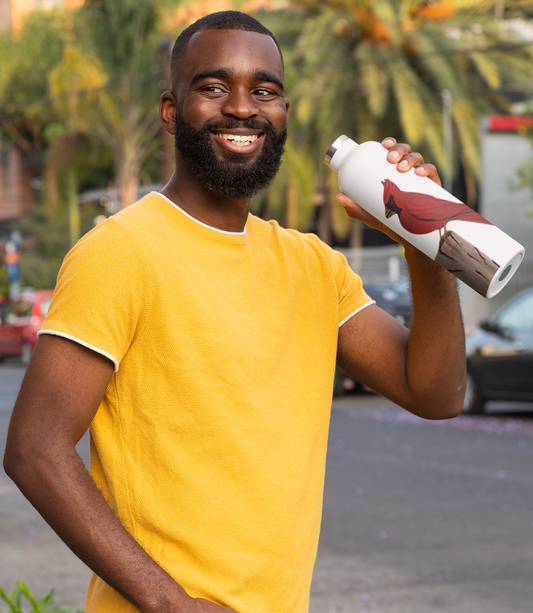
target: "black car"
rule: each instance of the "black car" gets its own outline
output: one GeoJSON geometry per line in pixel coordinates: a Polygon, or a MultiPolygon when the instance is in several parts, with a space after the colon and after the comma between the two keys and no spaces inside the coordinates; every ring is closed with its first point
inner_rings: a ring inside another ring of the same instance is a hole
{"type": "Polygon", "coordinates": [[[471,414],[482,414],[486,400],[516,401],[533,401],[533,287],[518,294],[501,308],[496,313],[467,336],[466,343],[468,377],[463,412],[471,414]]]}
{"type": "MultiPolygon", "coordinates": [[[[376,301],[376,305],[383,309],[394,317],[401,323],[409,328],[412,322],[413,309],[411,296],[409,290],[409,286],[407,280],[402,280],[394,282],[364,282],[364,289],[372,299],[376,301]]],[[[367,387],[355,380],[337,366],[335,377],[334,390],[334,396],[341,395],[349,391],[361,390],[372,391],[367,387]]]]}
{"type": "Polygon", "coordinates": [[[372,299],[376,301],[376,305],[378,306],[394,317],[404,325],[409,328],[412,322],[413,309],[411,296],[408,283],[405,279],[397,282],[364,282],[364,289],[372,299]]]}

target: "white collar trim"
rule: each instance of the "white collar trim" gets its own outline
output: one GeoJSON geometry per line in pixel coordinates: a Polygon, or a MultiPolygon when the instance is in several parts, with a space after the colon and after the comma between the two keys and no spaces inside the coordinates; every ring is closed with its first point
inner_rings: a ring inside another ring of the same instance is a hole
{"type": "Polygon", "coordinates": [[[163,198],[187,217],[196,223],[210,230],[218,232],[222,234],[233,236],[242,236],[247,234],[247,228],[245,227],[243,231],[239,232],[235,232],[225,231],[208,225],[200,221],[189,214],[160,192],[156,191],[150,192],[159,196],[163,198]]]}

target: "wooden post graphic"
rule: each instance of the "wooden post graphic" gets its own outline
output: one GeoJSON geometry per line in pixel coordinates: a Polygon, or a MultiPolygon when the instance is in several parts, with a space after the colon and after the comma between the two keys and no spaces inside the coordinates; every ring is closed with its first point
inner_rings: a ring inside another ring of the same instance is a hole
{"type": "Polygon", "coordinates": [[[485,298],[490,284],[499,267],[493,260],[459,235],[452,231],[446,231],[440,240],[438,254],[434,260],[485,298]]]}

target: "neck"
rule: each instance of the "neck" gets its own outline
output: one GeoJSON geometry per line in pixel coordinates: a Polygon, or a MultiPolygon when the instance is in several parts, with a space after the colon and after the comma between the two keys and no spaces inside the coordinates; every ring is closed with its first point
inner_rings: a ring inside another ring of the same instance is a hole
{"type": "Polygon", "coordinates": [[[168,183],[161,189],[161,193],[198,221],[217,229],[229,232],[242,232],[245,227],[249,212],[250,198],[235,199],[213,193],[197,183],[193,177],[188,173],[187,168],[177,164],[173,175],[168,183]]]}

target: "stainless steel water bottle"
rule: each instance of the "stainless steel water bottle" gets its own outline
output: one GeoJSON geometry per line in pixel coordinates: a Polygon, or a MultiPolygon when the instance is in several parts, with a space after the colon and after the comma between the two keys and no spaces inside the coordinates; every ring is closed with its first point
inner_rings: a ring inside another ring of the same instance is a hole
{"type": "Polygon", "coordinates": [[[524,256],[524,247],[427,177],[417,176],[413,169],[405,173],[398,171],[395,164],[387,162],[387,151],[380,143],[371,141],[359,144],[344,135],[338,138],[329,149],[323,161],[338,174],[339,189],[376,218],[414,246],[448,270],[484,297],[491,298],[501,291],[516,271],[524,256]]]}

